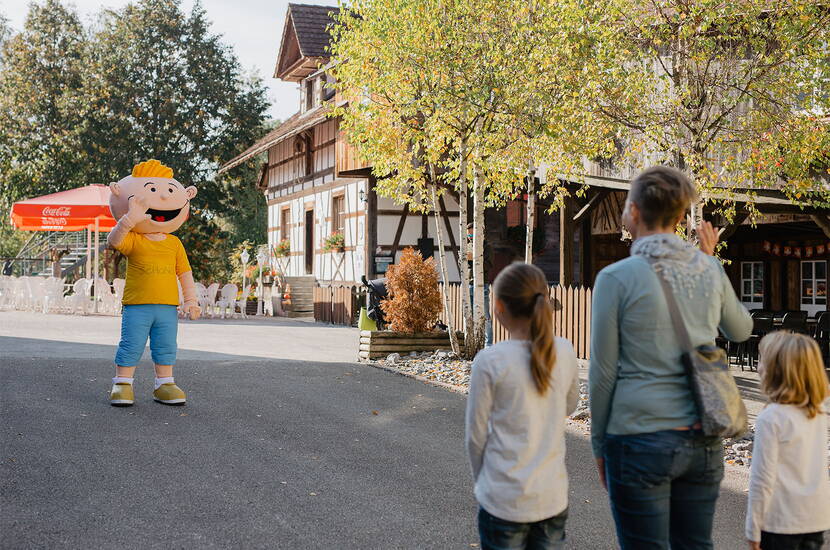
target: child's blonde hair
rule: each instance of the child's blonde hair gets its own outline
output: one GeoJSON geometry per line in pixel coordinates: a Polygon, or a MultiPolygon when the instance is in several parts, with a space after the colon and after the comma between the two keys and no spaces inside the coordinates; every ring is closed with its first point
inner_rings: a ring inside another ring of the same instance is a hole
{"type": "Polygon", "coordinates": [[[502,301],[512,317],[530,318],[531,360],[531,374],[538,392],[544,395],[549,387],[556,356],[553,334],[553,311],[550,298],[550,292],[545,275],[538,267],[528,264],[514,263],[502,270],[494,282],[493,288],[496,298],[502,301]]]}
{"type": "Polygon", "coordinates": [[[830,392],[820,349],[816,341],[808,336],[787,331],[775,331],[763,337],[759,344],[760,357],[762,365],[761,386],[772,402],[783,404],[791,404],[803,408],[809,419],[820,413],[822,403],[830,392]]]}

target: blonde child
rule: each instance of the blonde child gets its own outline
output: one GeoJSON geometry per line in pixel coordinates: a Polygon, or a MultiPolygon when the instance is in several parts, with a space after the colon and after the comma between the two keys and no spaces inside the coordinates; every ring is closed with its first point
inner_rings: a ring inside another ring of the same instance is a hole
{"type": "Polygon", "coordinates": [[[822,402],[829,396],[828,383],[819,347],[814,340],[804,335],[780,331],[765,336],[760,343],[760,366],[761,386],[771,402],[757,417],[746,524],[746,535],[751,550],[819,550],[823,544],[823,531],[830,529],[830,481],[828,477],[827,442],[828,418],[822,402]]]}
{"type": "Polygon", "coordinates": [[[513,264],[502,271],[494,282],[495,316],[510,333],[510,339],[483,350],[476,356],[472,370],[466,417],[466,443],[475,483],[475,495],[479,503],[479,532],[483,549],[563,548],[568,501],[568,481],[565,466],[565,418],[575,408],[579,395],[575,352],[568,340],[552,337],[552,312],[547,281],[542,271],[529,264],[513,264]]]}

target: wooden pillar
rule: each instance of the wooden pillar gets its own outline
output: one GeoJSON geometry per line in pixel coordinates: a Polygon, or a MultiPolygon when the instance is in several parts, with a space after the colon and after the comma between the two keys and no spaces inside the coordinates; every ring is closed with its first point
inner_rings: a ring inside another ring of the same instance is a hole
{"type": "Polygon", "coordinates": [[[593,282],[593,261],[591,245],[591,215],[583,217],[580,228],[580,253],[579,257],[580,275],[580,284],[584,286],[591,286],[593,282]]]}
{"type": "Polygon", "coordinates": [[[365,206],[366,216],[366,221],[365,228],[366,234],[365,273],[368,279],[372,279],[376,277],[374,257],[377,245],[377,195],[375,190],[376,180],[374,176],[370,175],[366,183],[367,187],[366,192],[367,202],[365,206]]]}
{"type": "Polygon", "coordinates": [[[559,285],[568,286],[573,283],[573,273],[574,269],[573,260],[574,233],[573,212],[573,199],[570,197],[566,197],[563,205],[560,209],[560,229],[559,234],[560,238],[559,257],[559,285]]]}

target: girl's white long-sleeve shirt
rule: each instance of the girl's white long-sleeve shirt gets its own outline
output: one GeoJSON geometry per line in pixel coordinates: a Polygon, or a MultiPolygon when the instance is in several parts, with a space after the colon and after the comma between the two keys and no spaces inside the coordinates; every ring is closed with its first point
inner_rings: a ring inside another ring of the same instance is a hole
{"type": "Polygon", "coordinates": [[[830,480],[828,472],[827,441],[828,417],[826,413],[820,413],[810,420],[801,408],[793,405],[772,404],[767,406],[756,419],[746,526],[747,540],[760,541],[762,531],[780,534],[800,534],[817,532],[830,529],[830,480]]]}
{"type": "Polygon", "coordinates": [[[568,507],[568,481],[565,466],[565,439],[564,432],[566,417],[575,409],[579,395],[577,363],[572,345],[565,339],[555,338],[556,357],[549,390],[541,396],[535,387],[530,368],[530,343],[526,341],[507,340],[481,351],[473,362],[466,414],[466,444],[475,484],[475,495],[480,505],[489,513],[504,520],[526,523],[536,522],[559,514],[568,507]]]}

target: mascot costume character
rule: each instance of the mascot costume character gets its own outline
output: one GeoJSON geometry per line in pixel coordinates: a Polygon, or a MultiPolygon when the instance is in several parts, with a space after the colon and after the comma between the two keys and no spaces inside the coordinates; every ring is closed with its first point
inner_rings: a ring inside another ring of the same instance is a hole
{"type": "Polygon", "coordinates": [[[194,186],[185,187],[173,178],[173,171],[156,160],[150,160],[134,166],[132,174],[110,185],[111,192],[110,207],[113,217],[119,221],[107,238],[109,244],[127,257],[127,271],[123,302],[121,337],[115,358],[116,371],[109,402],[116,406],[128,406],[134,404],[133,375],[149,337],[152,358],[155,365],[155,382],[154,399],[158,402],[171,405],[185,404],[186,394],[174,383],[173,372],[177,349],[177,308],[179,304],[179,283],[183,300],[182,310],[194,321],[202,313],[198,305],[194,280],[185,250],[180,240],[172,235],[189,217],[190,200],[198,193],[194,186]]]}

